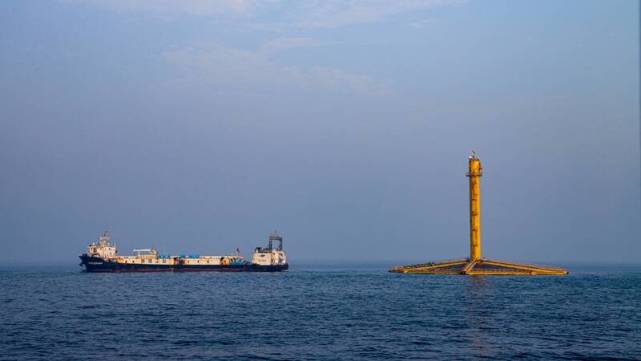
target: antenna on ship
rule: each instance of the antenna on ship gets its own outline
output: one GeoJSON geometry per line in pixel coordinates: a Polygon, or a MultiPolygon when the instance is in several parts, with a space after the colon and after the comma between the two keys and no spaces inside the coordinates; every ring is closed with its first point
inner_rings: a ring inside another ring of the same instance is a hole
{"type": "Polygon", "coordinates": [[[110,240],[109,231],[107,230],[105,230],[101,235],[98,240],[99,243],[108,243],[110,240]]]}

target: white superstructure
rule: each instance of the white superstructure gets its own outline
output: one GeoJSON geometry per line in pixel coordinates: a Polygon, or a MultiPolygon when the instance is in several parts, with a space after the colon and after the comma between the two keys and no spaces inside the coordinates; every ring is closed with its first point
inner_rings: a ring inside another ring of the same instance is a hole
{"type": "Polygon", "coordinates": [[[111,243],[109,234],[105,231],[99,238],[97,242],[89,243],[87,255],[101,258],[105,260],[109,260],[117,257],[117,249],[116,245],[111,243]]]}
{"type": "Polygon", "coordinates": [[[256,248],[252,256],[252,263],[258,265],[262,266],[287,265],[287,256],[283,248],[283,238],[275,232],[269,236],[267,248],[259,247],[256,248]],[[276,248],[273,247],[273,241],[278,241],[279,243],[278,247],[276,248]]]}

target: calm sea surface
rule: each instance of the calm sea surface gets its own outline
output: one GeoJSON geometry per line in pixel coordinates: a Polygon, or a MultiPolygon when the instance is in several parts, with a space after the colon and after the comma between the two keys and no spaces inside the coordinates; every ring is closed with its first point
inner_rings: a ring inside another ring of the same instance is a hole
{"type": "Polygon", "coordinates": [[[571,268],[572,274],[566,277],[477,277],[401,275],[386,273],[387,266],[293,266],[289,272],[266,274],[241,273],[87,274],[74,267],[30,269],[20,268],[0,270],[0,360],[291,360],[502,359],[641,359],[641,267],[587,266],[571,268]]]}

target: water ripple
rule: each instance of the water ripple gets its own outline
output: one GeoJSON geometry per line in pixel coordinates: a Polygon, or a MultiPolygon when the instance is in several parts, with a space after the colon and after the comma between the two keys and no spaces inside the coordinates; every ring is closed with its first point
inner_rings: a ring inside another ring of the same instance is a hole
{"type": "Polygon", "coordinates": [[[414,276],[389,274],[382,268],[372,270],[350,269],[338,271],[301,268],[278,274],[83,274],[76,271],[56,270],[43,271],[11,270],[0,271],[0,360],[158,360],[220,360],[232,358],[240,360],[450,360],[454,359],[529,360],[547,359],[580,360],[587,359],[636,360],[641,356],[641,271],[576,272],[567,277],[514,278],[510,277],[488,278],[414,276]]]}

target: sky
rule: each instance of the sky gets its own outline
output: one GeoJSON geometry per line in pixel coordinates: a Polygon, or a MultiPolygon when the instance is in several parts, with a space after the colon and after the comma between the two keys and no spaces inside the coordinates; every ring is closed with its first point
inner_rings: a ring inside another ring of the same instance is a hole
{"type": "Polygon", "coordinates": [[[469,250],[467,156],[474,149],[482,160],[482,235],[483,257],[554,264],[569,262],[641,262],[641,168],[639,137],[639,7],[638,1],[384,0],[261,0],[127,0],[4,0],[0,7],[0,262],[72,263],[103,230],[109,229],[122,254],[151,245],[166,253],[229,254],[239,247],[245,257],[275,229],[283,235],[290,262],[416,262],[467,257],[469,250]]]}

